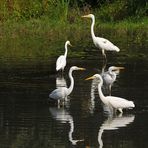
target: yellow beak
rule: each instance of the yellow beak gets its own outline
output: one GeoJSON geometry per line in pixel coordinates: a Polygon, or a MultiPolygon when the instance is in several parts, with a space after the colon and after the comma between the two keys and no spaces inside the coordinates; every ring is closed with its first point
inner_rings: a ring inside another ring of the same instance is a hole
{"type": "Polygon", "coordinates": [[[79,67],[79,70],[85,70],[87,69],[83,68],[79,67]]]}
{"type": "Polygon", "coordinates": [[[95,78],[96,77],[92,76],[85,79],[86,80],[91,80],[95,78]]]}
{"type": "Polygon", "coordinates": [[[88,16],[90,15],[85,15],[80,17],[86,18],[90,17],[88,16]]]}
{"type": "Polygon", "coordinates": [[[124,67],[117,67],[117,71],[118,70],[126,69],[124,67]]]}
{"type": "Polygon", "coordinates": [[[70,43],[69,44],[70,46],[74,46],[70,43]]]}

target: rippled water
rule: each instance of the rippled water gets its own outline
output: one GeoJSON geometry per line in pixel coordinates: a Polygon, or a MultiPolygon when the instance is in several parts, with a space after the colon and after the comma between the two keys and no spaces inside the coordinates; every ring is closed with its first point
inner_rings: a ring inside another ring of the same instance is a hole
{"type": "Polygon", "coordinates": [[[148,73],[148,64],[145,62],[135,61],[127,62],[119,61],[116,65],[116,60],[112,62],[108,61],[106,67],[107,68],[112,65],[119,66],[124,66],[125,70],[121,71],[115,83],[112,88],[112,95],[123,97],[134,101],[136,105],[135,109],[126,111],[121,116],[120,114],[113,117],[107,115],[103,110],[103,106],[100,100],[97,92],[92,85],[92,81],[84,81],[85,78],[101,71],[103,65],[102,60],[96,57],[92,58],[87,57],[82,59],[68,58],[68,63],[63,78],[60,78],[55,71],[55,58],[48,60],[50,61],[30,62],[26,62],[20,63],[8,61],[0,65],[0,143],[0,148],[59,148],[70,148],[74,147],[83,148],[97,148],[101,147],[114,148],[148,148],[148,143],[147,139],[148,135],[148,83],[147,79],[148,73]],[[57,87],[65,85],[69,86],[69,79],[67,74],[70,66],[75,65],[86,68],[86,71],[75,71],[73,74],[75,81],[75,86],[73,91],[69,98],[69,100],[64,107],[58,108],[55,104],[51,104],[47,101],[49,93],[57,87]]]}

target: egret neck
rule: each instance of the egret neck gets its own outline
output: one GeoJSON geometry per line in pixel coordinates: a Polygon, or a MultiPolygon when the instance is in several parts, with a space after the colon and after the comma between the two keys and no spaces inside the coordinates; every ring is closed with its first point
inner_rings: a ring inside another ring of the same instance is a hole
{"type": "Polygon", "coordinates": [[[72,92],[74,85],[74,80],[72,75],[73,69],[70,69],[69,74],[69,76],[71,83],[68,89],[68,95],[72,92]]]}
{"type": "Polygon", "coordinates": [[[67,47],[68,43],[66,41],[65,46],[65,52],[64,56],[67,57],[67,49],[68,51],[67,47]]]}
{"type": "Polygon", "coordinates": [[[99,96],[103,103],[106,104],[107,104],[108,101],[106,99],[102,92],[102,89],[101,88],[103,84],[103,81],[101,77],[100,78],[100,83],[98,84],[98,88],[99,96]]]}
{"type": "Polygon", "coordinates": [[[110,69],[109,68],[109,73],[113,80],[115,81],[116,80],[116,76],[115,72],[114,72],[110,69]]]}
{"type": "Polygon", "coordinates": [[[94,33],[94,28],[95,20],[95,16],[90,17],[92,18],[91,30],[91,34],[94,41],[96,37],[94,33]]]}

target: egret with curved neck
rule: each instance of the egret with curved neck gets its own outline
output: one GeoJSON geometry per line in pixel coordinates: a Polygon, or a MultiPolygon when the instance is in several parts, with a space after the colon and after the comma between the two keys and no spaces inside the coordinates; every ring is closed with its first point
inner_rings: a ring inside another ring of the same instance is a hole
{"type": "Polygon", "coordinates": [[[101,49],[102,51],[103,56],[104,54],[104,56],[106,60],[106,56],[105,51],[114,51],[119,52],[120,50],[120,49],[108,40],[104,38],[98,37],[95,36],[94,30],[95,20],[95,16],[92,14],[87,14],[89,15],[85,15],[81,17],[87,18],[91,18],[92,19],[91,30],[91,35],[94,43],[96,47],[101,49]]]}
{"type": "Polygon", "coordinates": [[[101,88],[103,84],[103,80],[101,76],[102,75],[96,74],[86,79],[87,80],[94,79],[98,79],[98,90],[99,96],[101,100],[104,104],[108,106],[112,109],[115,109],[115,111],[117,110],[122,113],[123,112],[122,109],[127,108],[134,108],[135,106],[133,101],[129,101],[125,99],[119,97],[111,96],[104,96],[103,92],[102,94],[102,90],[101,88]]]}
{"type": "Polygon", "coordinates": [[[65,51],[64,55],[59,56],[56,62],[56,69],[57,71],[62,70],[62,72],[63,72],[66,65],[66,61],[68,49],[67,47],[68,45],[72,46],[70,42],[71,41],[66,41],[65,44],[65,51]]]}
{"type": "Polygon", "coordinates": [[[61,87],[54,90],[49,94],[49,97],[54,100],[57,100],[59,105],[60,101],[62,101],[67,100],[67,96],[70,95],[73,90],[74,86],[74,79],[72,75],[73,71],[78,70],[85,70],[85,68],[81,68],[76,66],[72,66],[69,71],[70,85],[67,89],[67,87],[61,87]]]}
{"type": "Polygon", "coordinates": [[[119,71],[124,69],[124,67],[110,66],[108,69],[108,71],[102,73],[101,75],[103,79],[104,85],[108,88],[109,92],[110,96],[111,94],[111,88],[114,82],[116,81],[117,75],[119,72],[119,71]]]}

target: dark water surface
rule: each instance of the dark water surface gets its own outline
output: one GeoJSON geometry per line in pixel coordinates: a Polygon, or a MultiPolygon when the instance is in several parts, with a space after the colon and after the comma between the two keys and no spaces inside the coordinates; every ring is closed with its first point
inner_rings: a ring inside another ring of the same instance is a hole
{"type": "Polygon", "coordinates": [[[94,91],[91,86],[92,82],[90,81],[84,81],[85,78],[101,71],[102,67],[102,60],[96,57],[91,59],[87,57],[82,59],[68,58],[68,63],[64,74],[64,78],[60,79],[55,71],[55,58],[45,61],[43,60],[39,62],[24,62],[20,63],[8,60],[0,65],[0,148],[71,148],[75,147],[82,148],[97,148],[101,147],[108,148],[148,148],[148,82],[147,78],[148,74],[148,63],[145,61],[112,61],[113,62],[108,61],[106,66],[107,68],[112,65],[119,66],[124,66],[126,69],[121,72],[112,88],[112,95],[123,97],[134,101],[136,106],[134,110],[129,110],[124,112],[123,115],[116,115],[115,117],[111,117],[104,113],[102,104],[99,98],[97,91],[94,91]],[[57,108],[57,106],[48,102],[48,96],[50,92],[56,88],[56,83],[58,86],[65,85],[69,85],[69,79],[67,74],[70,66],[75,65],[88,69],[85,71],[75,71],[73,74],[75,81],[75,86],[73,91],[69,98],[69,100],[65,107],[57,108]]]}

